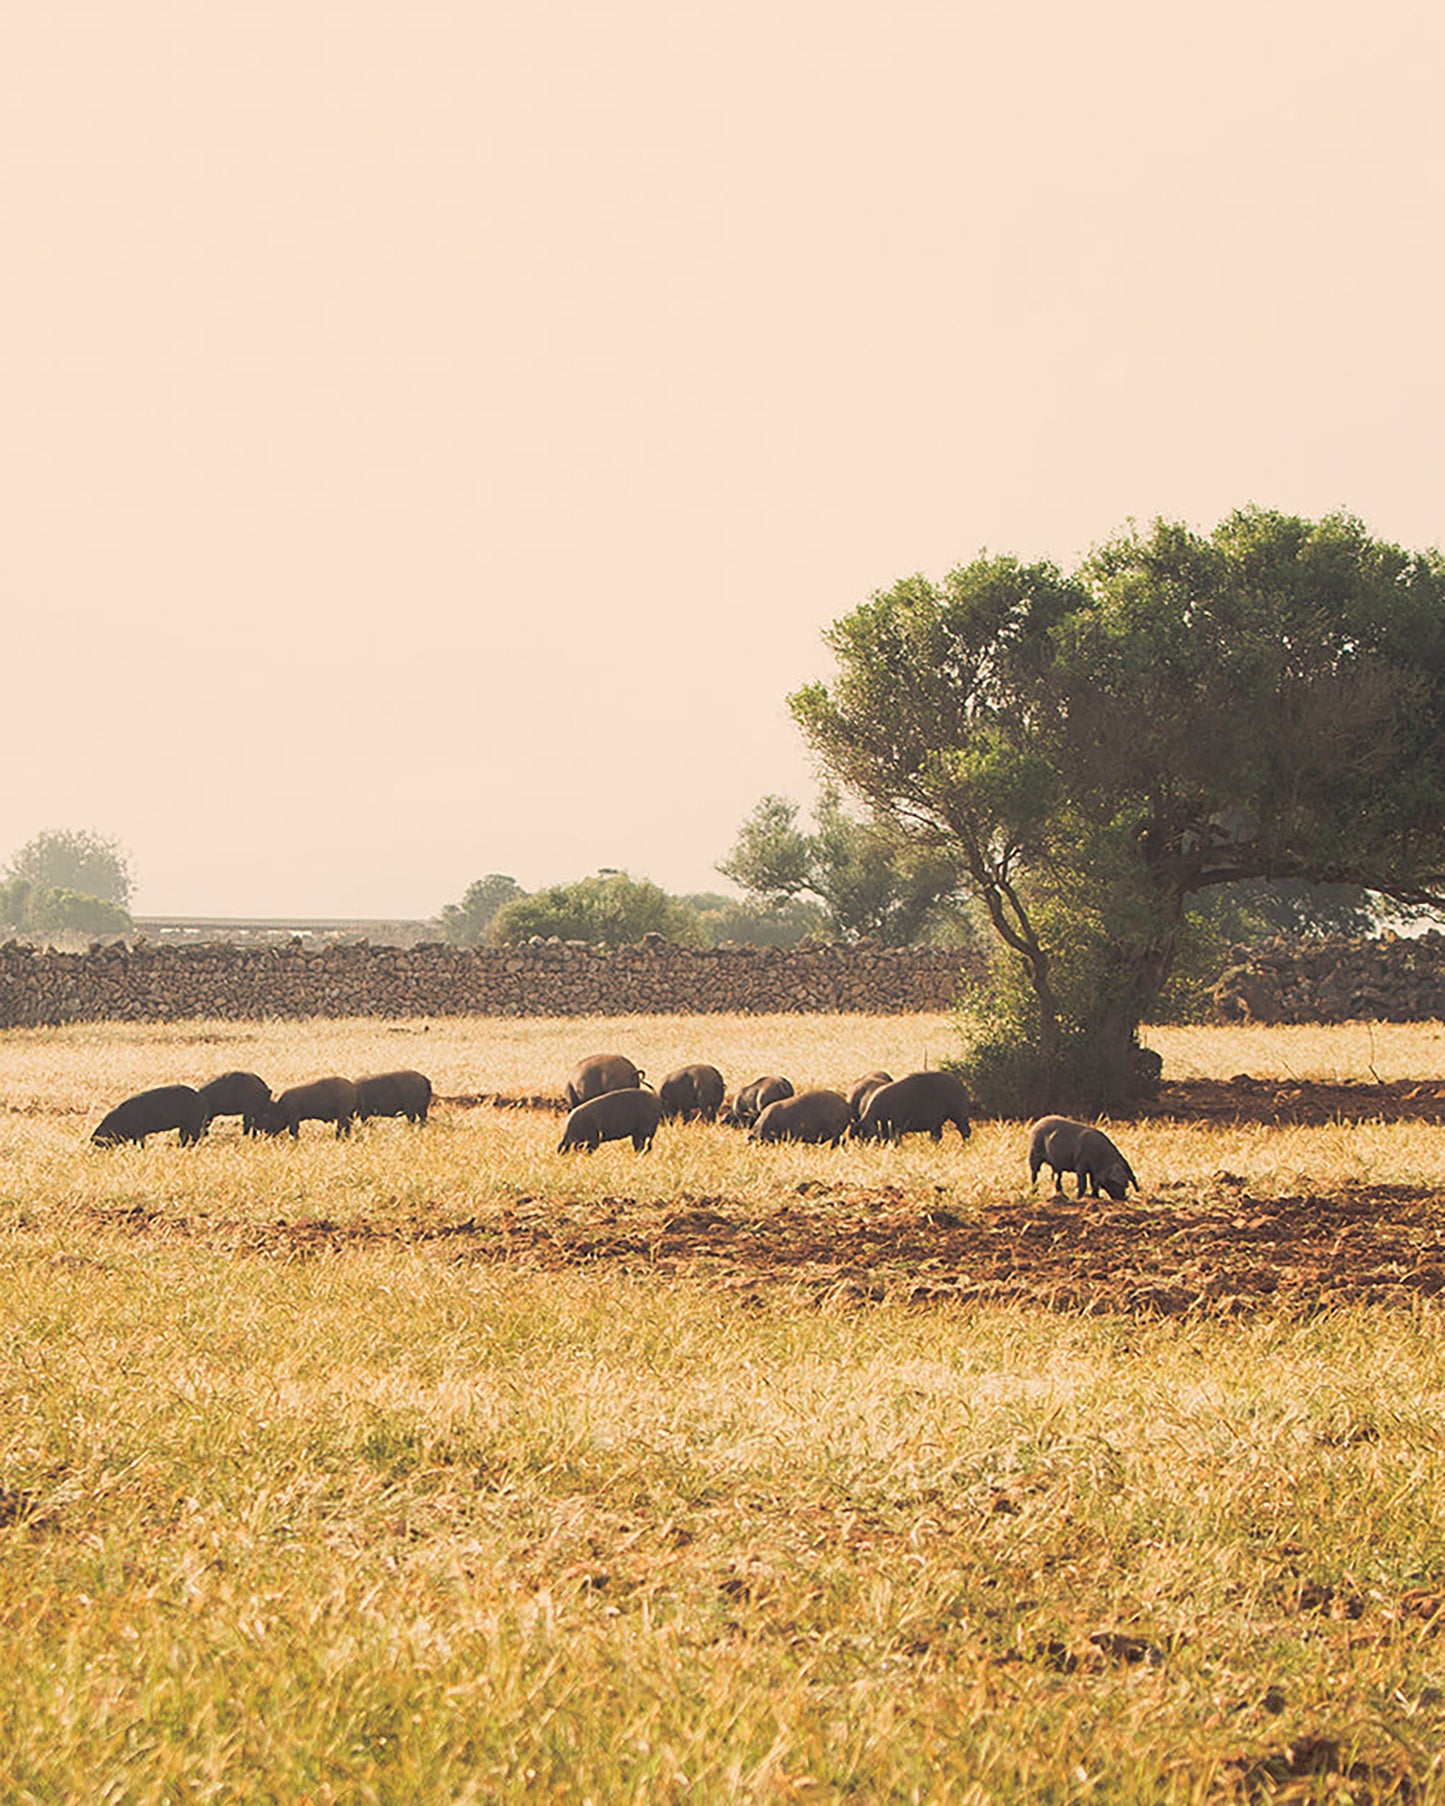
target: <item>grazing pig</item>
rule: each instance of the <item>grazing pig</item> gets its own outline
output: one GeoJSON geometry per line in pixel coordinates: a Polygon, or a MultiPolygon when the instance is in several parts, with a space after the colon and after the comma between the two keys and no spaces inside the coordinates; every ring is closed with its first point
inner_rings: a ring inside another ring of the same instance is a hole
{"type": "Polygon", "coordinates": [[[299,1139],[299,1123],[304,1120],[334,1121],[338,1138],[350,1133],[358,1105],[358,1090],[353,1082],[342,1077],[332,1076],[288,1089],[275,1097],[260,1125],[265,1133],[275,1136],[287,1131],[293,1139],[299,1139]]]}
{"type": "Polygon", "coordinates": [[[739,1091],[730,1110],[724,1114],[723,1120],[732,1125],[751,1128],[757,1121],[762,1112],[771,1102],[794,1096],[794,1087],[786,1078],[775,1075],[767,1075],[757,1079],[739,1091]]]}
{"type": "Polygon", "coordinates": [[[566,1103],[569,1110],[591,1099],[615,1091],[639,1088],[646,1074],[623,1055],[593,1055],[579,1061],[568,1076],[565,1091],[566,1103]]]}
{"type": "Polygon", "coordinates": [[[413,1125],[426,1123],[432,1095],[431,1081],[422,1073],[412,1070],[400,1070],[363,1077],[356,1081],[357,1097],[356,1115],[364,1122],[373,1117],[390,1117],[405,1116],[413,1125]]]}
{"type": "Polygon", "coordinates": [[[657,1093],[662,1105],[663,1120],[678,1118],[685,1122],[700,1119],[711,1122],[715,1120],[725,1092],[725,1083],[717,1067],[705,1064],[693,1064],[674,1070],[662,1082],[657,1093]]]}
{"type": "Polygon", "coordinates": [[[913,1073],[879,1087],[867,1098],[854,1131],[860,1139],[889,1139],[897,1144],[905,1133],[927,1132],[935,1142],[941,1141],[944,1124],[951,1122],[965,1140],[972,1133],[969,1117],[970,1101],[965,1086],[953,1073],[934,1070],[913,1073]]]}
{"type": "Polygon", "coordinates": [[[892,1082],[892,1075],[879,1068],[855,1080],[846,1093],[850,1109],[851,1120],[856,1124],[869,1097],[881,1086],[892,1082]]]}
{"type": "Polygon", "coordinates": [[[206,1101],[210,1120],[225,1116],[242,1116],[243,1135],[251,1136],[260,1132],[261,1122],[272,1101],[271,1089],[258,1075],[245,1071],[233,1071],[218,1076],[199,1088],[200,1094],[206,1101]]]}
{"type": "Polygon", "coordinates": [[[1072,1171],[1078,1175],[1077,1195],[1098,1197],[1100,1185],[1113,1201],[1125,1200],[1130,1185],[1142,1190],[1128,1162],[1103,1130],[1054,1115],[1034,1121],[1029,1130],[1029,1160],[1031,1184],[1035,1184],[1041,1167],[1046,1164],[1052,1169],[1056,1191],[1060,1189],[1060,1174],[1072,1171]]]}
{"type": "Polygon", "coordinates": [[[840,1092],[819,1088],[776,1100],[763,1109],[750,1133],[749,1139],[761,1141],[793,1141],[840,1146],[850,1124],[849,1108],[846,1098],[840,1092]]]}
{"type": "Polygon", "coordinates": [[[199,1091],[184,1085],[171,1085],[151,1089],[126,1099],[109,1112],[93,1132],[90,1140],[97,1146],[108,1147],[127,1142],[143,1146],[148,1135],[177,1129],[181,1146],[197,1143],[204,1133],[209,1118],[206,1101],[199,1091]]]}
{"type": "Polygon", "coordinates": [[[580,1148],[591,1154],[604,1141],[631,1138],[635,1150],[640,1153],[650,1149],[662,1115],[661,1100],[653,1092],[634,1087],[601,1094],[573,1108],[567,1118],[558,1151],[563,1153],[580,1148]]]}

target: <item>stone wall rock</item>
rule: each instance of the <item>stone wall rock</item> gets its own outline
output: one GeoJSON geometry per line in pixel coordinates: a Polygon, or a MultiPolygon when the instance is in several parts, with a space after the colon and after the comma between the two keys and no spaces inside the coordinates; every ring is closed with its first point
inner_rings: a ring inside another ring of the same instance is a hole
{"type": "Polygon", "coordinates": [[[1445,1018],[1445,936],[1432,930],[1418,937],[1387,936],[1377,939],[1276,940],[1251,947],[1234,947],[1226,971],[1211,989],[1216,1020],[1278,1024],[1327,1023],[1347,1020],[1418,1021],[1445,1018]]]}
{"type": "Polygon", "coordinates": [[[369,1016],[568,1016],[672,1013],[854,1012],[901,1013],[947,1009],[974,968],[968,955],[947,948],[893,949],[865,944],[783,949],[730,946],[700,950],[649,937],[645,943],[608,952],[555,940],[503,948],[465,949],[434,943],[409,947],[352,942],[307,949],[300,941],[260,948],[221,942],[182,946],[99,944],[80,954],[35,949],[13,941],[0,947],[0,1026],[39,1026],[91,1020],[166,1021],[195,1018],[246,1019],[369,1016]]]}

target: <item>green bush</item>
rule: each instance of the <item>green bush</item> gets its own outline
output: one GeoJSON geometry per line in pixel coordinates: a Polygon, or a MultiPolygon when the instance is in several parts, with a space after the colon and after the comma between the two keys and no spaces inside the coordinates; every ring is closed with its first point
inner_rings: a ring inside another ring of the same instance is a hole
{"type": "Polygon", "coordinates": [[[448,904],[441,910],[440,923],[443,938],[452,945],[479,946],[492,938],[492,926],[498,914],[510,903],[527,895],[510,875],[490,873],[468,886],[459,903],[448,904]]]}
{"type": "Polygon", "coordinates": [[[10,929],[23,929],[27,924],[29,900],[34,887],[30,881],[23,878],[13,877],[0,882],[0,925],[10,929]]]}
{"type": "Polygon", "coordinates": [[[670,940],[698,946],[706,939],[695,912],[648,880],[635,880],[623,871],[604,870],[590,877],[516,898],[502,907],[492,921],[491,938],[502,944],[515,944],[536,936],[581,941],[611,947],[640,942],[646,934],[659,934],[670,940]]]}
{"type": "Polygon", "coordinates": [[[828,920],[822,907],[801,898],[786,899],[774,905],[753,904],[716,893],[692,893],[678,900],[695,912],[708,946],[728,942],[761,946],[794,947],[805,940],[825,938],[828,920]]]}
{"type": "Polygon", "coordinates": [[[959,1060],[943,1062],[963,1080],[980,1114],[1028,1121],[1052,1113],[1092,1117],[1126,1102],[1149,1102],[1157,1096],[1163,1064],[1155,1050],[1135,1045],[1126,1060],[1113,1059],[1096,1038],[1077,1031],[1064,1037],[1055,1059],[1047,1060],[1037,1043],[1006,1031],[977,1041],[959,1060]]]}
{"type": "Polygon", "coordinates": [[[88,829],[47,829],[36,835],[13,855],[6,872],[9,879],[23,879],[36,888],[65,889],[79,896],[97,898],[127,908],[134,888],[127,852],[116,839],[88,829]]]}
{"type": "Polygon", "coordinates": [[[35,886],[29,891],[23,920],[15,926],[39,933],[72,933],[102,936],[117,936],[127,934],[134,926],[129,915],[119,904],[59,886],[35,886]]]}

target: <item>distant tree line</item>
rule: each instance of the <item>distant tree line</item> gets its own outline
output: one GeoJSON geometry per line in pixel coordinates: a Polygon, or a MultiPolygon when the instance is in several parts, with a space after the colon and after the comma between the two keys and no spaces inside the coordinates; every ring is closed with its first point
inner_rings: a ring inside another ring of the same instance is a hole
{"type": "MultiPolygon", "coordinates": [[[[440,911],[440,933],[454,945],[510,944],[551,937],[611,947],[635,943],[650,933],[697,947],[731,943],[786,947],[808,942],[874,940],[890,946],[930,943],[978,947],[987,937],[981,905],[969,897],[956,864],[934,852],[920,852],[886,825],[849,813],[836,786],[824,786],[807,826],[798,803],[773,793],[762,798],[741,825],[733,846],[715,868],[745,893],[740,897],[713,892],[672,895],[650,881],[613,868],[529,894],[509,875],[488,873],[440,911]]],[[[87,829],[46,829],[21,846],[0,874],[0,932],[26,936],[117,937],[135,930],[128,906],[135,887],[127,854],[118,840],[87,829]]],[[[1196,957],[1180,969],[1173,1008],[1183,1008],[1201,973],[1213,978],[1226,945],[1281,934],[1369,933],[1376,923],[1369,894],[1358,887],[1255,880],[1224,887],[1202,903],[1196,957]]]]}
{"type": "MultiPolygon", "coordinates": [[[[716,869],[745,892],[741,898],[709,892],[674,895],[648,880],[612,868],[529,894],[511,876],[489,872],[440,912],[442,936],[456,946],[504,945],[551,937],[609,947],[636,943],[649,933],[697,947],[733,943],[788,947],[806,942],[874,940],[888,946],[939,944],[978,948],[988,940],[983,906],[970,897],[957,862],[910,845],[886,827],[849,814],[837,786],[824,785],[808,826],[796,801],[772,793],[759,800],[716,869]]],[[[1198,903],[1194,957],[1181,966],[1168,1002],[1170,1014],[1191,1014],[1229,945],[1286,935],[1369,934],[1378,925],[1370,894],[1358,886],[1255,880],[1222,887],[1198,903]]]]}
{"type": "Polygon", "coordinates": [[[491,873],[471,884],[457,903],[448,904],[439,915],[443,938],[459,946],[517,944],[535,937],[574,940],[610,947],[636,943],[649,933],[698,948],[728,942],[786,946],[826,934],[825,912],[805,900],[756,905],[717,893],[671,895],[653,882],[607,867],[591,876],[528,894],[511,876],[491,873]]]}

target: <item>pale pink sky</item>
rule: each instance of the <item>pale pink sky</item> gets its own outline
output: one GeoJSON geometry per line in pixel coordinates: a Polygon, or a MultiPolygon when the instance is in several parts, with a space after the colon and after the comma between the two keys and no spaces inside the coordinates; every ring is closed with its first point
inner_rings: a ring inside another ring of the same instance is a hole
{"type": "Polygon", "coordinates": [[[40,827],[94,826],[132,849],[143,912],[428,915],[489,869],[535,887],[613,864],[678,890],[721,887],[711,869],[762,792],[812,796],[809,762],[783,708],[787,690],[828,668],[820,630],[880,586],[995,549],[1070,560],[1129,520],[1171,514],[1205,526],[1246,501],[1313,514],[1344,506],[1406,545],[1445,540],[1442,277],[1445,273],[1445,12],[1401,0],[1223,0],[1223,4],[621,0],[44,3],[1,20],[0,587],[8,617],[0,862],[40,827]]]}

